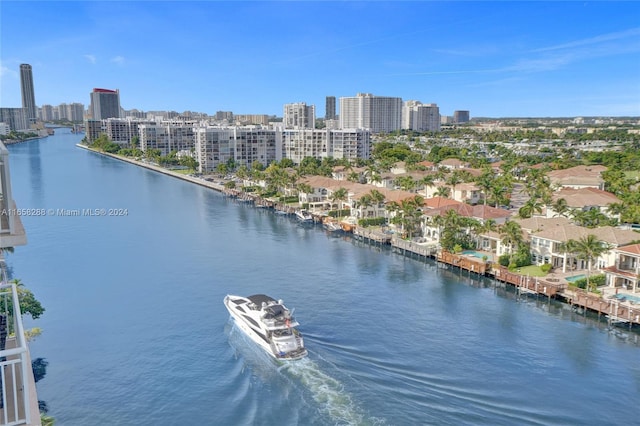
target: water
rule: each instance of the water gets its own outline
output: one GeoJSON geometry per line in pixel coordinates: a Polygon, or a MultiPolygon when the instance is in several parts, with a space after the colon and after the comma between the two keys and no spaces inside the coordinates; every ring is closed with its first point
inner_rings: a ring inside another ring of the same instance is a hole
{"type": "Polygon", "coordinates": [[[617,299],[625,301],[629,301],[636,304],[640,304],[640,297],[628,294],[616,294],[613,296],[617,299]]]}
{"type": "Polygon", "coordinates": [[[47,376],[37,384],[39,394],[60,426],[115,425],[450,425],[636,424],[640,392],[639,335],[572,312],[568,306],[527,297],[519,299],[510,288],[496,287],[492,282],[328,234],[319,227],[301,226],[292,219],[226,199],[217,192],[76,148],[79,137],[59,129],[54,137],[10,146],[14,196],[20,208],[91,209],[127,208],[127,216],[95,217],[22,217],[30,243],[7,258],[12,274],[31,288],[47,310],[38,321],[26,320],[27,326],[40,326],[44,333],[31,344],[32,356],[49,360],[47,376]],[[284,300],[300,322],[310,357],[296,364],[278,364],[250,342],[231,322],[222,302],[226,293],[246,295],[261,292],[284,300]]]}
{"type": "Polygon", "coordinates": [[[586,275],[576,275],[574,276],[566,277],[566,280],[572,282],[578,281],[578,280],[586,278],[586,275]]]}

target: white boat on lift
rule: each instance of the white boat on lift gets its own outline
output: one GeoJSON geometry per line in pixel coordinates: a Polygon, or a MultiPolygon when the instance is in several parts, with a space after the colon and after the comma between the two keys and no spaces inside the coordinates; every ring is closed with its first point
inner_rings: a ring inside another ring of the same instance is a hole
{"type": "Polygon", "coordinates": [[[279,360],[295,360],[305,357],[307,353],[302,336],[296,328],[299,324],[285,305],[282,300],[277,300],[262,294],[247,297],[232,295],[227,295],[224,299],[224,304],[240,329],[269,354],[279,360]]]}

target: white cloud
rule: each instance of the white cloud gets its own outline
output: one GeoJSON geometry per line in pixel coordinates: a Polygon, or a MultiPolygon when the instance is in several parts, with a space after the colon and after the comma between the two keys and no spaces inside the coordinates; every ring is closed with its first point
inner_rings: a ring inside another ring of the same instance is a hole
{"type": "Polygon", "coordinates": [[[120,65],[124,64],[125,60],[125,58],[121,56],[116,56],[111,59],[111,62],[115,63],[119,65],[120,65]]]}
{"type": "Polygon", "coordinates": [[[583,46],[598,44],[605,42],[640,36],[640,27],[613,33],[604,34],[590,38],[578,40],[553,46],[545,47],[533,50],[533,52],[540,52],[572,48],[583,46]]]}
{"type": "Polygon", "coordinates": [[[94,55],[89,54],[85,54],[84,57],[89,63],[94,64],[96,63],[97,59],[94,55]]]}

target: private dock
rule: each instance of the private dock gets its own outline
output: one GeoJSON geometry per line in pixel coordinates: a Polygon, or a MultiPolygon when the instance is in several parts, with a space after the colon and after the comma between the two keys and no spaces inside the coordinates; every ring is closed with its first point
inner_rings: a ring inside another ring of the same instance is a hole
{"type": "Polygon", "coordinates": [[[371,230],[366,228],[360,227],[356,227],[353,230],[353,236],[357,239],[371,244],[378,245],[387,245],[391,244],[392,236],[381,231],[371,230]]]}

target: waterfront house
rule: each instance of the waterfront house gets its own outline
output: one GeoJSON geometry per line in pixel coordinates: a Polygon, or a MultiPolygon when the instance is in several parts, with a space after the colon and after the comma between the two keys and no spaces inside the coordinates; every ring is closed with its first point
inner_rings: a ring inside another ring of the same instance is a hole
{"type": "Polygon", "coordinates": [[[564,272],[586,269],[588,265],[585,261],[578,259],[563,250],[563,246],[570,240],[578,240],[591,234],[595,235],[597,239],[608,245],[612,249],[599,257],[592,266],[595,269],[600,269],[614,264],[615,260],[613,249],[623,246],[640,239],[640,234],[630,230],[625,230],[609,226],[591,229],[571,224],[553,226],[530,235],[532,263],[539,265],[548,263],[564,272]]]}
{"type": "Polygon", "coordinates": [[[632,293],[640,292],[640,244],[633,244],[620,247],[613,250],[615,261],[614,265],[604,268],[603,271],[606,276],[606,282],[609,287],[621,288],[634,292],[632,293]]]}
{"type": "MultiPolygon", "coordinates": [[[[489,206],[481,205],[472,205],[461,203],[445,205],[441,207],[428,209],[423,212],[425,220],[422,225],[423,231],[423,235],[438,241],[440,237],[440,228],[436,226],[434,218],[437,216],[445,216],[449,210],[454,210],[459,215],[463,217],[474,219],[482,224],[486,223],[490,219],[497,225],[504,224],[511,214],[509,211],[489,206]]],[[[497,249],[498,243],[493,236],[484,239],[480,236],[479,246],[486,248],[488,247],[497,249]]]]}

